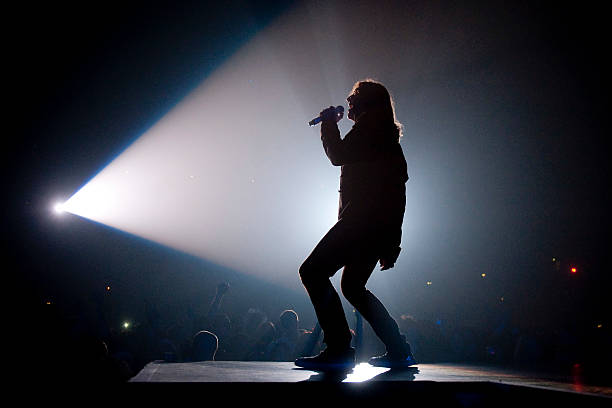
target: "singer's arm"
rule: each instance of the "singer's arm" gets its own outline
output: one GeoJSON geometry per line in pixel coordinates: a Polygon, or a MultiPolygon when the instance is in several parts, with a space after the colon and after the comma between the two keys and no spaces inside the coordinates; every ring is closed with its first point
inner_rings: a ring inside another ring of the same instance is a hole
{"type": "Polygon", "coordinates": [[[372,151],[365,134],[355,127],[342,139],[336,121],[332,119],[326,119],[321,122],[321,138],[325,152],[331,162],[335,166],[339,166],[369,159],[372,155],[372,151]]]}

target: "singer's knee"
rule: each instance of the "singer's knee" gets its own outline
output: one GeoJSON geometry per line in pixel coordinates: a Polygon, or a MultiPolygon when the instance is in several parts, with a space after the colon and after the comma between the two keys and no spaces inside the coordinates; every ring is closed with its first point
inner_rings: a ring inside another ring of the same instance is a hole
{"type": "Polygon", "coordinates": [[[347,279],[343,277],[341,281],[341,289],[342,293],[349,303],[358,308],[364,301],[367,297],[367,291],[364,285],[351,279],[347,279]]]}
{"type": "Polygon", "coordinates": [[[303,285],[307,287],[311,285],[314,277],[315,277],[315,271],[312,263],[307,260],[302,263],[302,264],[299,269],[299,275],[303,285]]]}

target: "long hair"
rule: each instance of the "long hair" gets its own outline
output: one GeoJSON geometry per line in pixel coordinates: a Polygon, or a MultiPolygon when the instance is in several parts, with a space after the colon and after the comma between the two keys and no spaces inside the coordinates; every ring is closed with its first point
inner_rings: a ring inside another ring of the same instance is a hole
{"type": "Polygon", "coordinates": [[[392,125],[397,129],[398,135],[398,140],[403,136],[403,126],[396,118],[394,101],[387,89],[382,83],[369,78],[355,82],[350,95],[358,95],[360,102],[365,111],[373,112],[382,120],[385,125],[392,125]]]}

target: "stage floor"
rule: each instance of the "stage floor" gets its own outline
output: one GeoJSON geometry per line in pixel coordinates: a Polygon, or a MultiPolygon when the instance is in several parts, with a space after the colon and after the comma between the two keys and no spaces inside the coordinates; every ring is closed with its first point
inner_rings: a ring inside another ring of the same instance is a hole
{"type": "MultiPolygon", "coordinates": [[[[575,394],[597,396],[607,399],[612,397],[612,387],[608,387],[580,384],[569,379],[558,376],[521,372],[497,368],[451,364],[422,364],[403,370],[391,370],[386,368],[374,367],[366,363],[358,364],[350,373],[333,375],[320,373],[296,367],[292,362],[256,362],[234,361],[216,361],[181,363],[168,363],[161,361],[148,363],[130,382],[134,383],[275,383],[327,382],[336,383],[414,383],[424,382],[433,383],[472,384],[476,383],[497,384],[555,391],[560,391],[575,394]]],[[[612,405],[612,399],[607,400],[612,405]]]]}

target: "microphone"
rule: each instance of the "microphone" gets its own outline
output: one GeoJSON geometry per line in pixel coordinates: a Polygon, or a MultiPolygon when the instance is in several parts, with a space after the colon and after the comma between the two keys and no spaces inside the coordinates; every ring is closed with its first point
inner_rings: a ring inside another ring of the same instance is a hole
{"type": "MultiPolygon", "coordinates": [[[[313,126],[319,123],[323,120],[322,116],[319,116],[308,122],[309,126],[313,126]]],[[[336,116],[337,114],[340,118],[343,115],[344,111],[344,107],[342,106],[338,106],[335,108],[336,116]]]]}

